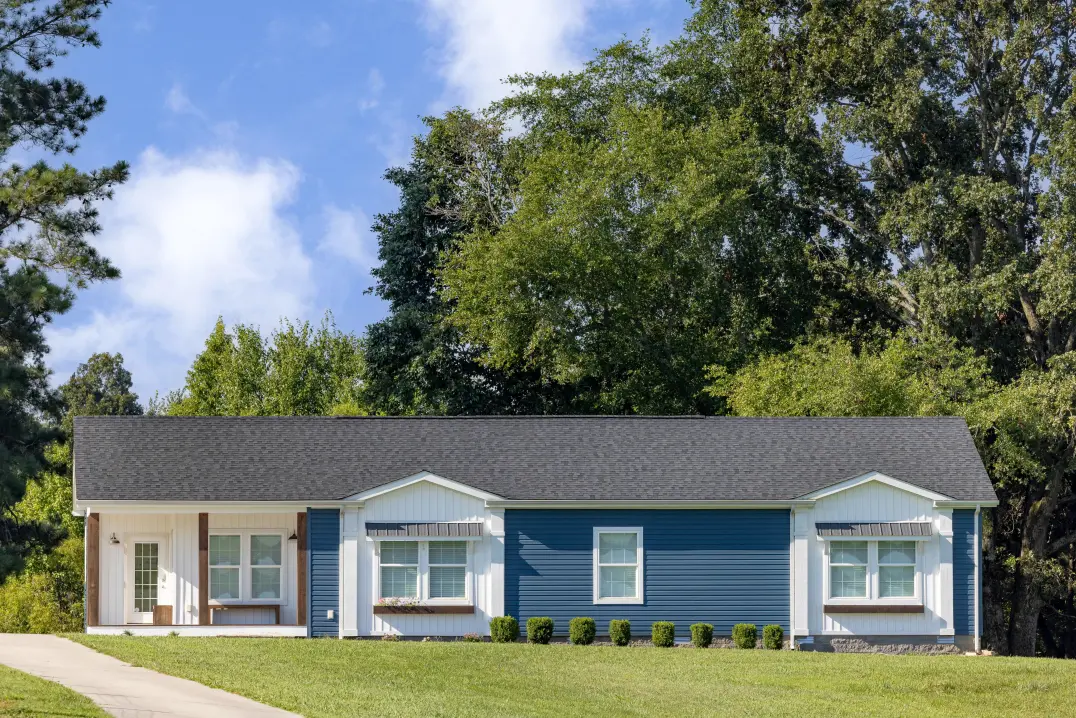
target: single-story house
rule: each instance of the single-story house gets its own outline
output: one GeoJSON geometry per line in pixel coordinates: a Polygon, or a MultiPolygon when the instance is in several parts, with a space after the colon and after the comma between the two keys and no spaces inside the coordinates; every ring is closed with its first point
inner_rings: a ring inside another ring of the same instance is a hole
{"type": "Polygon", "coordinates": [[[881,643],[951,644],[976,649],[981,631],[981,511],[998,502],[965,423],[959,418],[736,418],[595,416],[591,417],[79,417],[75,423],[75,512],[86,517],[86,630],[90,633],[368,637],[392,634],[417,637],[486,634],[494,616],[551,616],[561,636],[574,616],[593,616],[602,635],[611,619],[630,619],[636,635],[647,635],[653,621],[674,620],[678,638],[695,622],[713,623],[715,635],[729,635],[735,623],[780,624],[797,647],[825,649],[838,637],[881,643]]]}

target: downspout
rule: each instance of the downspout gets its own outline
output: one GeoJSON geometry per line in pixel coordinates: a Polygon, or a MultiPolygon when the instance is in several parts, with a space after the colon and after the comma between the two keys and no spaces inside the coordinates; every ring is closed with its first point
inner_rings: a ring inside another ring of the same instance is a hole
{"type": "Polygon", "coordinates": [[[90,513],[90,507],[86,507],[83,515],[84,521],[83,530],[84,534],[83,571],[84,578],[83,585],[83,633],[86,634],[88,627],[88,613],[87,609],[88,593],[88,520],[90,513]]]}
{"type": "Polygon", "coordinates": [[[974,548],[973,555],[975,572],[974,577],[974,650],[977,654],[981,649],[980,611],[981,599],[981,562],[982,538],[980,534],[981,518],[981,505],[976,505],[974,516],[974,548]]]}

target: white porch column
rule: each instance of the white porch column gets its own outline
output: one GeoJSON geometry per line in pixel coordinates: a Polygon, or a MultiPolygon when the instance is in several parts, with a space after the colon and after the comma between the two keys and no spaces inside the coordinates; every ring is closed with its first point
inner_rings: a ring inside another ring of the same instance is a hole
{"type": "Polygon", "coordinates": [[[361,521],[361,510],[357,508],[346,508],[341,511],[341,541],[340,632],[340,637],[352,637],[358,635],[358,613],[360,609],[359,584],[359,543],[364,533],[361,521]]]}
{"type": "Polygon", "coordinates": [[[937,592],[939,597],[938,606],[938,613],[940,624],[940,635],[947,636],[955,636],[955,626],[953,596],[954,583],[953,568],[954,551],[953,540],[952,509],[938,509],[936,521],[939,539],[939,564],[937,592]]]}
{"type": "Polygon", "coordinates": [[[490,515],[490,579],[489,583],[490,593],[489,599],[490,615],[494,617],[504,615],[505,607],[504,603],[505,587],[505,537],[504,510],[491,510],[490,515]]]}
{"type": "Polygon", "coordinates": [[[792,639],[810,636],[809,608],[810,604],[809,585],[809,543],[814,524],[812,508],[798,508],[793,510],[793,545],[792,572],[793,585],[792,639]]]}

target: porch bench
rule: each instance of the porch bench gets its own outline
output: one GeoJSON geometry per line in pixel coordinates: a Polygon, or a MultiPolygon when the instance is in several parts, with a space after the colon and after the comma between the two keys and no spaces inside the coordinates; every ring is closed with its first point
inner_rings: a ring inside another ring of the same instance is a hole
{"type": "Polygon", "coordinates": [[[219,611],[236,610],[243,609],[247,610],[258,609],[269,609],[273,611],[275,625],[280,625],[280,604],[224,604],[220,605],[209,605],[210,617],[210,624],[214,624],[213,617],[213,611],[219,611]]]}

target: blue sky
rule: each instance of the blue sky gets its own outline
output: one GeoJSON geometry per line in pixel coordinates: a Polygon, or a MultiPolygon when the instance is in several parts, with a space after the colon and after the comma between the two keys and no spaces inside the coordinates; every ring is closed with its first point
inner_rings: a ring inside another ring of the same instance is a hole
{"type": "Polygon", "coordinates": [[[106,112],[93,122],[73,162],[86,170],[125,158],[132,166],[131,178],[102,209],[103,232],[96,243],[123,271],[123,279],[81,292],[74,309],[49,329],[50,365],[61,382],[94,351],[122,352],[143,401],[177,387],[217,317],[272,329],[282,317],[315,320],[331,309],[340,328],[357,332],[386,313],[383,303],[363,291],[371,285],[369,270],[376,261],[376,241],[369,231],[372,216],[395,207],[396,193],[381,178],[386,167],[405,162],[421,117],[460,104],[477,110],[503,93],[501,78],[516,71],[564,71],[578,67],[594,48],[649,31],[658,43],[677,35],[691,8],[685,0],[325,0],[313,4],[266,0],[170,3],[129,0],[108,7],[99,27],[103,48],[75,51],[58,66],[109,100],[106,112]]]}

